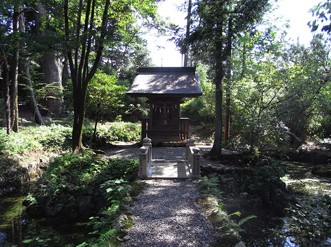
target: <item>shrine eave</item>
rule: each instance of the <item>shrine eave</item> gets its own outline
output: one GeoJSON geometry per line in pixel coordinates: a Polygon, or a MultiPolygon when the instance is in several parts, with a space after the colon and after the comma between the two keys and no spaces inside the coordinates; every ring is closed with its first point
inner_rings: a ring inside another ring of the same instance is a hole
{"type": "Polygon", "coordinates": [[[199,74],[195,72],[195,67],[144,67],[138,69],[138,72],[135,78],[131,87],[127,93],[128,95],[136,97],[197,97],[203,94],[201,90],[199,74]]]}

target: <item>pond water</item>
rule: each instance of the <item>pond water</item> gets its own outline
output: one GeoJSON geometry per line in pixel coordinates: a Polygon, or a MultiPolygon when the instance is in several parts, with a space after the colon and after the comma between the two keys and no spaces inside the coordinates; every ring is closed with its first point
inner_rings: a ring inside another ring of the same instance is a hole
{"type": "Polygon", "coordinates": [[[309,246],[331,246],[331,178],[324,178],[311,175],[312,166],[306,163],[290,162],[283,163],[287,173],[282,179],[285,183],[289,192],[293,198],[286,211],[286,217],[282,218],[275,218],[262,216],[251,220],[243,227],[244,231],[241,235],[247,247],[278,246],[288,247],[309,246]]]}
{"type": "Polygon", "coordinates": [[[88,233],[92,230],[87,226],[87,222],[70,222],[60,221],[57,219],[47,219],[43,218],[35,219],[30,218],[25,212],[25,207],[23,203],[27,196],[15,195],[14,196],[3,198],[0,202],[0,247],[15,246],[48,246],[61,247],[65,246],[67,247],[76,246],[82,243],[91,237],[88,233]]]}

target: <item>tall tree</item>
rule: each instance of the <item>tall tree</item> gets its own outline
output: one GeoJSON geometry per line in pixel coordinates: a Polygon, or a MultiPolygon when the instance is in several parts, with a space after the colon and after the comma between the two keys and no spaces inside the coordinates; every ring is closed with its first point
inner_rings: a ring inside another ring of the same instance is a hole
{"type": "Polygon", "coordinates": [[[41,64],[40,62],[41,69],[44,74],[45,92],[45,100],[43,104],[47,109],[47,115],[50,117],[59,117],[62,113],[63,96],[62,83],[62,75],[63,67],[62,58],[58,53],[60,52],[54,48],[54,44],[55,40],[49,40],[44,37],[55,37],[56,31],[50,27],[49,23],[50,19],[47,15],[47,11],[43,4],[41,0],[37,0],[34,6],[35,12],[34,12],[36,31],[38,37],[42,37],[44,47],[41,56],[41,64]]]}
{"type": "Polygon", "coordinates": [[[70,68],[73,87],[74,120],[72,138],[72,148],[74,152],[78,152],[84,148],[82,141],[82,132],[85,114],[87,90],[89,83],[96,72],[105,47],[111,48],[125,31],[135,20],[136,13],[140,13],[145,16],[155,13],[155,3],[151,0],[129,0],[115,1],[107,0],[103,1],[97,0],[89,0],[85,1],[79,0],[63,0],[64,33],[67,45],[66,53],[70,68]]]}
{"type": "MultiPolygon", "coordinates": [[[[192,7],[192,0],[189,0],[188,3],[187,19],[186,32],[186,39],[188,39],[190,32],[191,21],[192,7]]],[[[189,44],[186,42],[183,48],[184,62],[184,67],[187,67],[188,65],[189,48],[189,44]]]]}
{"type": "Polygon", "coordinates": [[[0,60],[2,76],[3,87],[4,95],[5,111],[6,127],[6,131],[8,135],[11,133],[10,105],[10,95],[9,90],[10,86],[9,81],[9,66],[7,56],[3,49],[1,47],[0,50],[0,60]]]}
{"type": "Polygon", "coordinates": [[[23,14],[25,10],[25,5],[19,0],[12,1],[2,1],[0,4],[0,17],[1,21],[0,25],[2,26],[1,31],[4,32],[4,36],[7,43],[2,44],[3,48],[2,49],[4,56],[2,57],[5,64],[8,64],[7,68],[10,74],[6,75],[8,79],[10,87],[9,90],[9,103],[7,102],[8,98],[6,98],[6,107],[10,106],[10,114],[7,119],[7,127],[9,124],[12,131],[17,132],[18,130],[18,77],[19,55],[21,34],[20,27],[21,29],[20,23],[23,23],[23,14]],[[5,50],[8,52],[4,52],[5,50]]]}
{"type": "Polygon", "coordinates": [[[268,6],[268,0],[211,0],[207,1],[199,0],[196,3],[196,7],[192,14],[195,21],[193,29],[187,41],[191,44],[193,53],[200,59],[210,65],[211,73],[215,87],[215,97],[216,101],[215,112],[215,133],[213,146],[211,150],[211,154],[220,156],[222,147],[222,129],[223,123],[222,118],[223,98],[223,85],[226,72],[229,67],[230,60],[233,47],[232,43],[237,34],[245,30],[250,26],[256,24],[262,17],[268,6]]]}
{"type": "MultiPolygon", "coordinates": [[[[19,54],[19,38],[16,38],[14,43],[12,44],[13,46],[13,53],[10,65],[10,95],[11,105],[10,103],[11,109],[11,127],[14,132],[18,132],[18,80],[18,76],[19,54]]],[[[22,6],[17,4],[18,5],[14,5],[13,12],[12,28],[13,32],[14,35],[19,36],[20,28],[20,18],[22,18],[22,6]]]]}

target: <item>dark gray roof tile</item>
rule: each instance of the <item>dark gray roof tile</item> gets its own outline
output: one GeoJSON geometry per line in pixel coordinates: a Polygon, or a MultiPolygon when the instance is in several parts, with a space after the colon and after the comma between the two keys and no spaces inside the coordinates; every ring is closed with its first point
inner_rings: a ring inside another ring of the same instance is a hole
{"type": "Polygon", "coordinates": [[[137,76],[135,78],[131,87],[127,93],[129,95],[138,97],[161,96],[168,96],[191,97],[196,97],[202,94],[200,83],[199,74],[195,72],[195,68],[191,67],[146,67],[142,68],[139,68],[137,76]]]}

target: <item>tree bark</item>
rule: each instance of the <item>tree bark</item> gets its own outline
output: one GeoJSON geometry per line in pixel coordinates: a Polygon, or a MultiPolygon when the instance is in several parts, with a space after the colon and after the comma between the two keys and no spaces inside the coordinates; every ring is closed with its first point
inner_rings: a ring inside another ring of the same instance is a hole
{"type": "MultiPolygon", "coordinates": [[[[19,43],[18,39],[17,39],[15,44],[13,44],[14,48],[12,62],[11,60],[10,67],[10,86],[11,114],[10,113],[11,119],[11,128],[14,132],[18,132],[18,72],[19,50],[19,43]]],[[[19,19],[20,17],[19,8],[15,6],[15,10],[13,16],[13,33],[18,33],[19,31],[19,19]]]]}
{"type": "MultiPolygon", "coordinates": [[[[47,51],[42,54],[41,65],[41,69],[45,76],[44,81],[48,88],[46,91],[45,100],[43,104],[48,110],[47,117],[61,117],[63,110],[62,111],[63,100],[62,79],[63,65],[60,58],[56,55],[54,51],[47,51]]],[[[47,12],[41,2],[37,1],[35,8],[35,12],[36,26],[38,34],[43,35],[50,35],[50,37],[55,33],[47,28],[43,30],[42,27],[43,18],[47,12]]]]}
{"type": "Polygon", "coordinates": [[[225,141],[229,140],[230,126],[230,112],[231,96],[229,90],[229,88],[226,92],[225,107],[225,115],[224,132],[224,141],[225,141]]]}
{"type": "MultiPolygon", "coordinates": [[[[210,152],[210,154],[215,156],[219,156],[221,155],[222,147],[222,133],[223,121],[222,117],[223,113],[223,82],[225,74],[225,70],[224,65],[222,60],[223,52],[223,42],[220,40],[216,42],[215,47],[217,52],[215,56],[216,61],[214,82],[215,86],[215,128],[214,141],[213,146],[210,152]]],[[[222,29],[220,28],[219,32],[222,32],[222,29]]]]}
{"type": "Polygon", "coordinates": [[[6,125],[7,135],[10,135],[11,131],[11,125],[10,110],[11,112],[10,103],[10,87],[9,78],[8,61],[6,56],[4,55],[6,54],[2,54],[2,64],[1,62],[2,68],[2,75],[3,83],[4,97],[5,109],[6,121],[6,125]]]}
{"type": "Polygon", "coordinates": [[[222,65],[220,69],[217,73],[215,77],[215,130],[214,141],[213,146],[210,152],[211,156],[212,155],[218,156],[221,155],[222,145],[222,129],[223,123],[222,119],[223,109],[222,110],[223,105],[222,100],[223,102],[223,85],[224,71],[222,71],[223,65],[222,65]]]}
{"type": "MultiPolygon", "coordinates": [[[[91,36],[88,36],[84,42],[76,44],[74,51],[70,50],[67,52],[73,86],[74,119],[72,137],[72,147],[73,153],[77,153],[84,149],[82,139],[83,127],[85,115],[86,97],[88,84],[96,72],[103,52],[106,34],[105,30],[108,22],[108,11],[110,7],[110,0],[106,0],[103,10],[102,22],[100,27],[102,30],[98,38],[98,42],[94,44],[91,36]],[[93,60],[89,57],[93,49],[95,53],[93,60]]],[[[64,6],[65,28],[65,32],[68,39],[73,36],[74,36],[76,40],[80,40],[82,31],[86,33],[93,30],[94,26],[94,12],[96,5],[96,1],[89,0],[86,4],[87,6],[86,11],[78,10],[75,35],[73,35],[69,25],[71,18],[69,15],[69,1],[66,0],[64,6]],[[81,18],[84,11],[85,24],[81,25],[81,18]]]]}
{"type": "Polygon", "coordinates": [[[50,117],[60,117],[62,114],[63,97],[62,82],[62,76],[63,66],[61,60],[57,58],[54,52],[47,52],[42,55],[42,59],[41,68],[43,73],[45,77],[44,81],[49,90],[46,90],[45,100],[44,104],[48,111],[47,116],[50,117]]]}
{"type": "MultiPolygon", "coordinates": [[[[191,18],[191,14],[192,0],[189,0],[188,5],[188,13],[187,18],[186,35],[186,40],[189,38],[190,30],[191,18]]],[[[184,55],[184,67],[187,67],[188,65],[188,57],[189,49],[189,45],[188,41],[187,40],[185,46],[184,55]]]]}
{"type": "Polygon", "coordinates": [[[27,62],[24,64],[24,68],[26,77],[26,83],[28,90],[29,100],[31,107],[33,110],[34,118],[37,124],[45,125],[44,119],[43,118],[39,110],[39,109],[35,96],[32,83],[31,78],[29,67],[29,65],[27,62]]]}
{"type": "Polygon", "coordinates": [[[225,108],[225,112],[224,133],[224,141],[226,141],[229,139],[230,125],[230,113],[231,93],[230,95],[231,80],[232,74],[231,76],[232,68],[232,64],[231,60],[232,52],[232,46],[233,28],[232,19],[230,15],[228,22],[227,46],[225,53],[227,58],[226,65],[226,76],[228,85],[227,86],[226,93],[225,108]]]}
{"type": "Polygon", "coordinates": [[[73,153],[79,153],[80,151],[85,149],[85,148],[83,144],[83,137],[82,139],[84,121],[85,115],[86,93],[84,91],[74,87],[73,93],[74,95],[74,103],[73,101],[74,107],[74,119],[72,135],[72,147],[73,153]]]}

